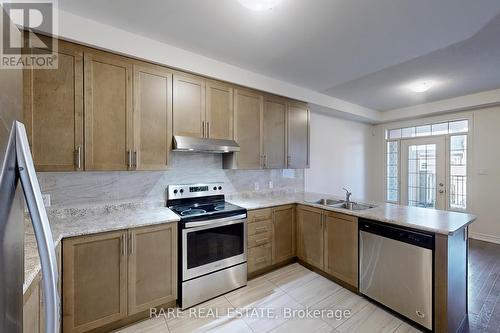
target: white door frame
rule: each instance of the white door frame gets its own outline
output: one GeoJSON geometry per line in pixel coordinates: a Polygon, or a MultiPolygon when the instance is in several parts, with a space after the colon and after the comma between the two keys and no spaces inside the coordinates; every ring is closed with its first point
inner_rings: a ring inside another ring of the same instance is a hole
{"type": "Polygon", "coordinates": [[[446,144],[446,140],[445,136],[435,136],[431,137],[415,138],[401,140],[401,180],[400,185],[401,197],[400,195],[401,204],[405,205],[409,205],[408,202],[408,156],[409,158],[408,148],[413,145],[418,145],[435,144],[436,146],[436,209],[446,210],[447,208],[447,173],[447,162],[446,158],[447,154],[446,144]]]}

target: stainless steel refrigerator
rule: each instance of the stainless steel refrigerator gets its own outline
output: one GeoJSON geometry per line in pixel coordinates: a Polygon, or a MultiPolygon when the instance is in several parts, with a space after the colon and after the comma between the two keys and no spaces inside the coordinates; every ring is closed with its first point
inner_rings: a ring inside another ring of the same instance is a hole
{"type": "MultiPolygon", "coordinates": [[[[17,120],[22,119],[22,70],[0,69],[0,250],[0,333],[21,333],[23,329],[23,295],[24,273],[24,206],[28,208],[37,241],[42,269],[42,281],[45,309],[45,333],[59,333],[60,321],[60,304],[57,288],[58,274],[54,243],[35,171],[24,125],[17,120]]],[[[0,16],[3,10],[0,5],[0,16]]]]}

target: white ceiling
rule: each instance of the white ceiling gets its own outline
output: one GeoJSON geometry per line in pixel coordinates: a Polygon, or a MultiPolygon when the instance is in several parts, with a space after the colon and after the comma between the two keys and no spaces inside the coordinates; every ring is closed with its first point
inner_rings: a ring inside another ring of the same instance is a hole
{"type": "Polygon", "coordinates": [[[496,0],[318,0],[284,0],[275,10],[264,12],[252,12],[241,6],[237,0],[84,0],[59,0],[59,7],[69,12],[247,69],[355,103],[379,110],[392,109],[490,88],[500,87],[500,67],[498,63],[498,42],[498,23],[493,23],[479,39],[471,38],[500,12],[500,1],[496,0]],[[423,99],[417,99],[395,86],[424,76],[437,75],[448,83],[423,99]],[[483,47],[490,47],[491,53],[482,53],[483,47]],[[455,47],[461,47],[460,52],[454,53],[455,47]]]}

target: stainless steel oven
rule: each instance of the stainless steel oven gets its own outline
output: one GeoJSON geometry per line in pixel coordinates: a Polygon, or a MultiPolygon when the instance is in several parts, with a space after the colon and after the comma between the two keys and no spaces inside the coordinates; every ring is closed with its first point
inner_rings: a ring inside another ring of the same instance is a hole
{"type": "Polygon", "coordinates": [[[212,220],[191,222],[187,222],[182,232],[182,271],[183,279],[191,279],[225,268],[246,262],[247,260],[247,223],[246,214],[242,214],[237,216],[212,220]]]}
{"type": "Polygon", "coordinates": [[[168,186],[168,193],[167,206],[180,216],[179,229],[179,273],[178,302],[182,310],[240,287],[245,286],[247,282],[247,209],[225,202],[222,183],[211,183],[209,184],[173,185],[168,186]]]}

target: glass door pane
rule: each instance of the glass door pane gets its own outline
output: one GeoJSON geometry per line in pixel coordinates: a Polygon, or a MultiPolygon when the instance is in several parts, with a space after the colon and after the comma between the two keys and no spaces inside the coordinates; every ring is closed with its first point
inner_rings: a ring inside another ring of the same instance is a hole
{"type": "Polygon", "coordinates": [[[423,138],[421,139],[410,139],[402,141],[402,184],[401,189],[402,203],[411,206],[429,208],[445,209],[446,196],[445,175],[445,143],[444,138],[423,138]]]}
{"type": "Polygon", "coordinates": [[[408,160],[409,169],[408,176],[408,205],[413,206],[429,208],[436,208],[436,171],[435,167],[436,163],[436,144],[429,144],[427,145],[410,145],[408,148],[409,159],[408,160]]]}

